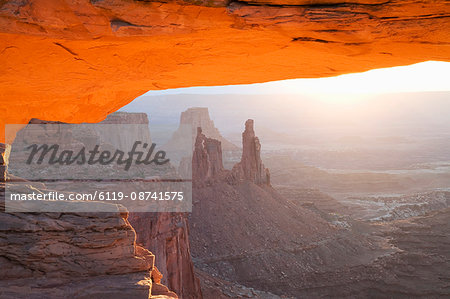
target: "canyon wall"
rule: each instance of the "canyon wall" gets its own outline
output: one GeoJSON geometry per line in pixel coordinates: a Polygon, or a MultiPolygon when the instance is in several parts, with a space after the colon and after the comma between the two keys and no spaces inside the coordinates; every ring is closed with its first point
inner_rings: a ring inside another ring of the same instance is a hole
{"type": "MultiPolygon", "coordinates": [[[[140,231],[139,239],[151,239],[151,249],[161,251],[156,260],[151,252],[136,244],[136,233],[128,220],[128,212],[122,205],[109,205],[118,212],[112,213],[93,212],[85,213],[68,212],[60,213],[0,213],[0,262],[0,268],[6,269],[0,278],[0,298],[15,298],[23,296],[26,291],[28,298],[40,298],[47,296],[54,298],[154,298],[178,298],[162,282],[169,283],[183,293],[183,298],[201,298],[201,292],[194,276],[187,237],[188,231],[186,222],[182,228],[178,225],[181,220],[179,214],[161,213],[147,220],[156,222],[151,233],[147,230],[140,231]],[[160,266],[161,272],[155,267],[155,261],[160,266]],[[173,242],[166,242],[171,234],[173,242]],[[189,289],[196,295],[189,296],[189,289]]],[[[150,138],[147,115],[143,113],[114,113],[105,121],[97,126],[68,126],[64,123],[33,119],[29,122],[34,126],[25,128],[18,133],[15,141],[29,143],[54,142],[60,145],[76,145],[85,141],[103,146],[102,140],[106,137],[113,137],[114,146],[126,147],[135,141],[150,138]],[[126,126],[138,126],[126,131],[126,136],[117,133],[117,127],[107,124],[120,124],[126,126]],[[48,126],[36,126],[40,124],[48,124],[48,126]]],[[[16,176],[17,172],[30,170],[18,168],[13,175],[6,174],[10,146],[0,143],[0,164],[2,172],[0,206],[4,210],[4,182],[15,181],[25,182],[27,190],[23,191],[48,192],[48,187],[41,183],[32,183],[16,176]]],[[[61,202],[61,204],[85,205],[85,211],[94,211],[105,203],[93,202],[61,202]]],[[[103,187],[100,182],[85,180],[82,185],[92,184],[98,190],[103,187]]],[[[78,191],[76,182],[70,182],[68,186],[71,191],[78,191]]],[[[99,169],[97,179],[102,179],[101,171],[113,172],[112,167],[105,170],[99,169]]],[[[17,159],[21,159],[15,151],[11,164],[17,159]]],[[[61,184],[54,186],[64,190],[66,185],[61,184]]]]}
{"type": "MultiPolygon", "coordinates": [[[[154,298],[178,298],[175,294],[153,279],[155,271],[153,254],[135,243],[136,234],[127,219],[128,212],[115,204],[116,212],[66,213],[0,213],[0,266],[2,270],[0,280],[0,298],[77,298],[81,299],[94,298],[139,298],[146,299],[161,295],[154,298]]],[[[90,205],[94,211],[96,203],[80,202],[80,204],[90,205]]],[[[3,192],[0,196],[2,209],[5,201],[3,192]]],[[[0,188],[4,189],[4,184],[0,184],[0,188]]],[[[40,191],[34,186],[34,191],[40,191]]]]}
{"type": "Polygon", "coordinates": [[[96,1],[34,0],[28,1],[6,0],[0,2],[0,90],[0,101],[4,104],[0,110],[0,143],[4,140],[4,124],[26,124],[32,117],[69,122],[97,122],[148,90],[183,87],[251,83],[294,78],[323,77],[432,60],[448,61],[450,56],[449,2],[444,0],[432,1],[399,0],[389,1],[343,1],[257,0],[249,2],[229,1],[96,1]]]}
{"type": "Polygon", "coordinates": [[[137,242],[144,247],[156,253],[155,265],[162,274],[163,277],[161,282],[177,293],[182,299],[202,299],[202,294],[199,281],[194,272],[194,267],[191,258],[189,239],[189,231],[186,214],[182,213],[131,213],[130,218],[130,222],[137,233],[137,242]]]}

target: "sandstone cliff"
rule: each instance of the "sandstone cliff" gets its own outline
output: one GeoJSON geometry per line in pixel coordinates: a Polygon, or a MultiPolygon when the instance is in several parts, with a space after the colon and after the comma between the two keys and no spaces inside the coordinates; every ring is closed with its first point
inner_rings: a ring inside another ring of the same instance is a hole
{"type": "Polygon", "coordinates": [[[155,264],[163,275],[162,282],[177,293],[182,299],[201,299],[202,297],[199,281],[194,273],[194,269],[191,257],[189,238],[189,232],[186,215],[183,213],[131,213],[130,218],[130,222],[137,233],[137,242],[153,252],[157,252],[155,260],[155,264]]]}
{"type": "MultiPolygon", "coordinates": [[[[175,294],[153,279],[155,273],[153,253],[135,244],[136,233],[127,220],[128,212],[115,204],[116,212],[82,213],[69,212],[59,213],[0,213],[0,266],[2,270],[0,276],[0,298],[6,298],[117,298],[178,298],[175,294]]],[[[2,192],[0,196],[2,207],[5,199],[2,192]]],[[[92,205],[95,203],[83,202],[78,204],[92,205]]],[[[4,189],[4,184],[0,184],[0,188],[4,189]]]]}
{"type": "MultiPolygon", "coordinates": [[[[174,277],[165,278],[154,266],[156,257],[148,250],[136,245],[136,233],[128,221],[128,211],[119,205],[110,205],[115,213],[78,213],[74,212],[50,213],[0,213],[0,237],[3,241],[0,245],[0,266],[3,270],[0,279],[0,298],[16,298],[20,297],[35,298],[49,297],[54,298],[178,298],[160,280],[169,281],[177,288],[182,284],[188,286],[185,280],[194,278],[190,254],[174,256],[172,252],[179,243],[166,244],[166,238],[156,239],[152,243],[156,250],[161,250],[161,257],[158,261],[167,257],[172,267],[170,272],[163,268],[164,275],[175,275],[184,263],[191,266],[188,278],[182,281],[174,277]],[[179,263],[173,262],[174,257],[179,258],[179,263]]],[[[110,130],[108,125],[93,128],[82,125],[72,126],[63,123],[33,119],[29,124],[52,124],[48,126],[25,127],[17,136],[16,142],[33,143],[42,141],[43,136],[47,142],[54,141],[61,145],[72,145],[87,140],[96,144],[102,144],[101,139],[107,134],[118,137],[116,145],[123,146],[149,135],[148,120],[145,114],[118,113],[106,120],[105,124],[123,124],[140,127],[128,131],[127,139],[121,139],[122,135],[110,130]],[[52,135],[52,129],[61,134],[52,135]]],[[[0,163],[3,180],[26,181],[6,174],[6,165],[9,159],[9,146],[0,143],[0,163]]],[[[29,183],[28,187],[37,192],[48,191],[42,183],[29,183]]],[[[86,211],[95,210],[96,203],[86,202],[75,203],[84,206],[86,211]]],[[[4,209],[4,183],[0,183],[1,208],[4,209]]],[[[187,227],[180,228],[182,234],[186,230],[186,236],[181,235],[181,244],[184,240],[187,247],[187,227]]],[[[103,186],[87,181],[81,183],[85,187],[90,183],[97,190],[103,186]]],[[[165,226],[175,230],[178,226],[169,221],[165,226]]],[[[70,183],[69,190],[80,190],[75,183],[70,183]]],[[[27,171],[27,169],[16,169],[16,171],[27,171]]],[[[201,294],[198,286],[194,290],[201,294]]],[[[179,252],[184,253],[183,246],[179,252]]]]}

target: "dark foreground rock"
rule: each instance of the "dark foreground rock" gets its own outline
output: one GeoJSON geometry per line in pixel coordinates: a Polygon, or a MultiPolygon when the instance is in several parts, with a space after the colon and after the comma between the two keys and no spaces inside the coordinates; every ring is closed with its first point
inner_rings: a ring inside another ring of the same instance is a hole
{"type": "MultiPolygon", "coordinates": [[[[149,251],[135,244],[136,234],[128,221],[128,212],[119,205],[112,205],[111,209],[117,211],[113,212],[74,213],[69,212],[59,213],[12,213],[0,212],[0,289],[0,298],[106,298],[152,298],[153,287],[156,294],[163,296],[154,298],[177,298],[174,292],[162,292],[158,284],[153,284],[154,262],[155,256],[149,251]]],[[[3,207],[5,199],[2,192],[1,201],[3,207]]],[[[95,203],[79,202],[86,205],[95,203]]],[[[4,188],[3,183],[0,188],[4,188]]]]}

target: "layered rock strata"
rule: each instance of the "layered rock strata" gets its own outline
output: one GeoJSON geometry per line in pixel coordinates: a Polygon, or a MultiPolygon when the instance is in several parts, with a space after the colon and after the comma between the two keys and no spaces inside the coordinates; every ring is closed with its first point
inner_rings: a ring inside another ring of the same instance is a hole
{"type": "MultiPolygon", "coordinates": [[[[128,212],[117,205],[116,212],[80,213],[0,213],[0,266],[2,270],[0,280],[0,298],[6,298],[90,298],[178,298],[175,294],[169,291],[163,292],[160,286],[152,283],[152,272],[154,272],[154,254],[135,244],[136,233],[127,220],[128,212]],[[151,297],[158,294],[164,297],[151,297]]],[[[83,202],[77,204],[92,204],[83,202]]]]}

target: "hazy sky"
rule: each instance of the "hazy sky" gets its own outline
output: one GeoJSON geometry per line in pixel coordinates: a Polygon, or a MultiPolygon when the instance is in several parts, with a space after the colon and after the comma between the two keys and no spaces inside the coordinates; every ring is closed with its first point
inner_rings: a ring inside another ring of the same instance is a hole
{"type": "Polygon", "coordinates": [[[307,79],[296,79],[270,82],[257,84],[183,88],[166,90],[150,91],[142,96],[159,95],[182,94],[306,94],[313,94],[316,96],[320,96],[325,99],[339,99],[340,94],[383,93],[406,92],[450,91],[450,62],[427,61],[413,65],[371,70],[361,73],[348,74],[334,77],[307,79]]]}
{"type": "Polygon", "coordinates": [[[330,128],[346,126],[352,129],[367,128],[376,128],[398,126],[421,129],[444,128],[450,125],[450,63],[430,61],[413,65],[371,71],[326,78],[286,80],[259,84],[209,87],[197,87],[148,92],[120,110],[131,112],[147,112],[151,123],[178,125],[180,113],[190,107],[208,107],[211,117],[222,132],[239,132],[247,118],[254,118],[257,126],[283,131],[310,128],[326,127],[330,128]]]}

